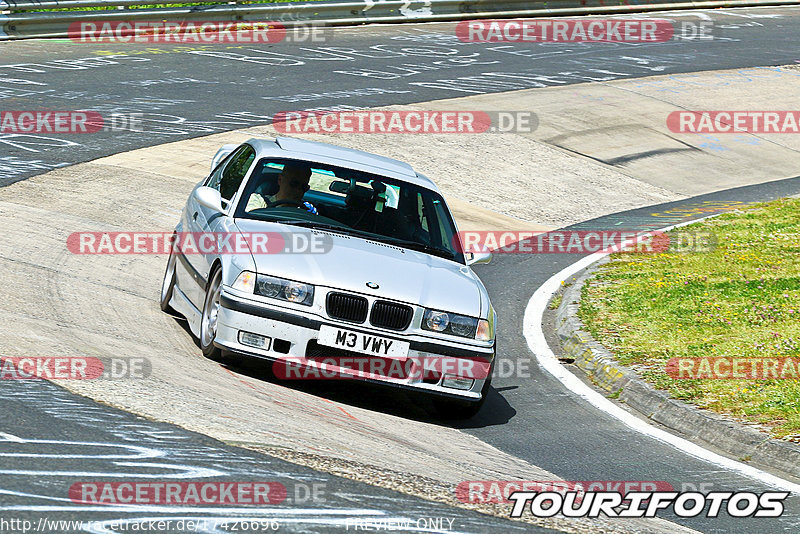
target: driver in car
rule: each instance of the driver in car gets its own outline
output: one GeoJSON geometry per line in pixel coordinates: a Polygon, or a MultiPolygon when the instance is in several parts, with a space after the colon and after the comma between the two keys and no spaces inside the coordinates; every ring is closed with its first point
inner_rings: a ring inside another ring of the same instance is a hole
{"type": "Polygon", "coordinates": [[[311,203],[303,201],[303,197],[310,187],[309,183],[312,172],[309,167],[301,165],[296,165],[286,164],[278,177],[278,182],[279,190],[271,200],[260,195],[252,195],[247,206],[248,211],[255,209],[266,207],[294,207],[305,209],[314,214],[318,213],[316,209],[311,203]]]}

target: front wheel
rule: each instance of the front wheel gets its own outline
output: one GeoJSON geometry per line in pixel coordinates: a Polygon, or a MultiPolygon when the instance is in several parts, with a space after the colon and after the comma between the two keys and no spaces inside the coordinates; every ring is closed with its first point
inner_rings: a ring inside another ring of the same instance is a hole
{"type": "Polygon", "coordinates": [[[176,311],[170,306],[170,301],[172,297],[176,281],[176,256],[174,251],[171,251],[162,283],[160,298],[160,307],[163,312],[173,313],[176,311]]]}
{"type": "Polygon", "coordinates": [[[220,268],[216,268],[211,275],[206,291],[201,321],[200,336],[200,344],[203,355],[211,359],[218,361],[222,359],[222,355],[221,350],[214,345],[217,330],[220,305],[220,301],[222,280],[222,272],[220,268]]]}

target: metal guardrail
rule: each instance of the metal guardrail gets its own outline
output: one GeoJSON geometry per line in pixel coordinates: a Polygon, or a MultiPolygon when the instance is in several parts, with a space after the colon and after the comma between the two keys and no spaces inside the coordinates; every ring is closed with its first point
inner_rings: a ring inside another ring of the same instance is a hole
{"type": "Polygon", "coordinates": [[[0,0],[0,40],[54,37],[67,37],[69,25],[76,22],[139,21],[163,21],[255,22],[274,21],[287,25],[312,22],[327,25],[352,25],[356,24],[443,21],[453,21],[484,18],[528,17],[626,13],[660,10],[762,6],[799,5],[800,0],[612,0],[617,5],[608,5],[609,0],[366,0],[355,2],[334,2],[251,4],[211,4],[177,7],[126,9],[135,6],[173,3],[177,0],[0,0]],[[59,9],[112,6],[118,9],[85,11],[32,11],[44,9],[59,9]]]}

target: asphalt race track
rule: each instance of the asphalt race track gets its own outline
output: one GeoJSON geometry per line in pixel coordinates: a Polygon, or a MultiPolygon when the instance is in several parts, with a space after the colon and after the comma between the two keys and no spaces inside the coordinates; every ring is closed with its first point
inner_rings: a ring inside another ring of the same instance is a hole
{"type": "Polygon", "coordinates": [[[401,104],[493,92],[687,72],[791,64],[798,58],[791,36],[800,33],[800,20],[791,8],[749,11],[745,18],[740,11],[676,12],[669,15],[673,20],[696,24],[714,17],[714,41],[676,40],[655,44],[543,45],[463,43],[455,37],[452,24],[381,26],[335,30],[330,45],[218,45],[188,46],[30,41],[4,43],[0,72],[0,98],[5,109],[91,109],[104,113],[140,113],[144,132],[100,132],[91,136],[0,134],[3,151],[0,163],[0,184],[6,184],[53,168],[149,145],[270,122],[272,115],[280,111],[338,107],[345,109],[401,104]]]}
{"type": "Polygon", "coordinates": [[[135,522],[147,526],[150,521],[171,521],[171,528],[160,531],[222,532],[249,529],[259,531],[332,532],[356,529],[369,522],[399,525],[406,531],[452,530],[458,532],[502,531],[506,532],[549,531],[439,504],[322,473],[248,451],[227,446],[209,438],[171,426],[152,422],[90,401],[43,382],[17,381],[5,385],[0,393],[3,405],[3,429],[20,429],[24,435],[0,433],[0,453],[3,457],[0,518],[13,523],[0,524],[3,532],[22,532],[22,521],[41,532],[106,532],[124,522],[133,531],[135,522]],[[206,506],[112,505],[74,502],[62,492],[77,480],[119,479],[168,482],[200,479],[218,481],[265,481],[282,483],[286,490],[284,501],[276,501],[274,506],[206,506]],[[198,528],[180,529],[178,521],[194,521],[198,528]],[[44,515],[50,523],[39,523],[44,515]]]}
{"type": "MultiPolygon", "coordinates": [[[[106,131],[91,135],[0,134],[0,185],[7,186],[54,169],[126,151],[266,123],[279,111],[306,109],[349,109],[420,102],[468,95],[668,74],[791,64],[800,61],[793,36],[800,35],[800,12],[787,8],[671,13],[668,18],[690,21],[714,20],[714,41],[678,40],[656,45],[492,45],[460,43],[454,36],[452,24],[380,26],[336,29],[331,43],[308,45],[181,46],[165,45],[79,44],[66,41],[29,41],[0,44],[0,110],[41,109],[93,109],[104,113],[139,114],[144,131],[106,131]]],[[[515,523],[318,472],[226,444],[174,426],[148,421],[69,393],[50,383],[4,381],[0,386],[0,516],[37,521],[45,511],[51,519],[106,521],[164,518],[228,518],[278,521],[282,530],[305,532],[338,532],[361,519],[455,518],[451,532],[545,531],[529,524],[515,523]],[[280,481],[288,488],[291,507],[252,511],[134,509],[120,505],[106,511],[75,504],[58,492],[76,477],[189,478],[200,473],[219,480],[264,479],[280,481]],[[327,498],[321,502],[291,501],[294,490],[302,492],[315,483],[323,485],[327,498]],[[122,452],[110,462],[97,449],[122,452]]],[[[641,435],[581,400],[538,366],[522,334],[524,309],[534,291],[556,272],[580,259],[581,255],[498,255],[490,265],[474,268],[488,288],[501,321],[498,333],[499,358],[530,362],[531,378],[495,376],[488,402],[478,417],[452,426],[504,452],[568,480],[636,480],[669,482],[674,488],[693,489],[703,482],[717,491],[766,491],[770,487],[641,435]]],[[[717,192],[586,221],[572,228],[652,229],[654,221],[672,224],[710,214],[706,211],[669,221],[652,214],[675,208],[694,208],[709,202],[751,203],[800,193],[799,177],[717,192]]],[[[786,500],[786,513],[779,519],[690,518],[658,516],[700,532],[800,532],[800,498],[795,494],[786,500]]],[[[394,414],[417,410],[407,399],[390,398],[374,408],[394,414]]],[[[366,400],[334,389],[335,401],[369,408],[366,400]]],[[[91,529],[63,528],[59,531],[106,532],[96,525],[91,529]]],[[[427,524],[420,531],[436,530],[427,524]]]]}

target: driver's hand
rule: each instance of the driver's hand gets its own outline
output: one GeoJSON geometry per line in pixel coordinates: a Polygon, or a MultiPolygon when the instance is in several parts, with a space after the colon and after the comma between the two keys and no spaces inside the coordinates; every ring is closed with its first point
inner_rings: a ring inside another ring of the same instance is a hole
{"type": "Polygon", "coordinates": [[[307,211],[313,214],[318,215],[318,212],[316,208],[309,202],[302,202],[303,206],[307,209],[307,211]]]}

